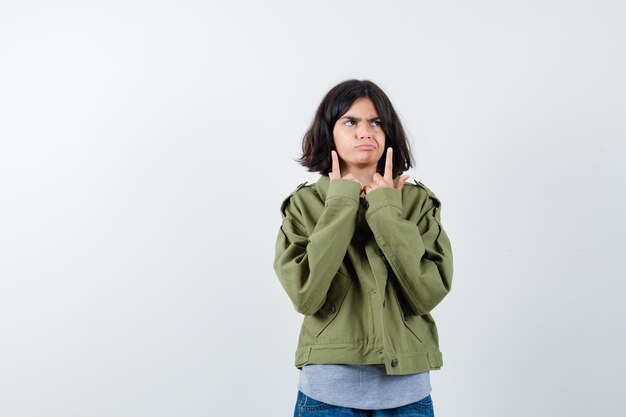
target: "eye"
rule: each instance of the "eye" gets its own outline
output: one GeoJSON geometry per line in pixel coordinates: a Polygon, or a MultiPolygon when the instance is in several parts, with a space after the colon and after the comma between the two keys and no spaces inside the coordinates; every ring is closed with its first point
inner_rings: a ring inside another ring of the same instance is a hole
{"type": "Polygon", "coordinates": [[[351,126],[354,126],[349,124],[349,123],[355,123],[357,122],[353,119],[349,119],[343,124],[347,124],[351,126]]]}
{"type": "Polygon", "coordinates": [[[378,127],[382,126],[382,121],[380,120],[376,120],[372,122],[374,125],[374,126],[378,127]]]}

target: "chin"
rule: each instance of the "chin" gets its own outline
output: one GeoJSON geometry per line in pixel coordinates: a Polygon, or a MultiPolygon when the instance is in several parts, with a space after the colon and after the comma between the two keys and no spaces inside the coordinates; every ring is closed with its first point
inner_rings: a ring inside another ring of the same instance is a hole
{"type": "Polygon", "coordinates": [[[377,166],[377,163],[374,161],[357,161],[356,160],[355,165],[363,167],[370,166],[377,166]]]}

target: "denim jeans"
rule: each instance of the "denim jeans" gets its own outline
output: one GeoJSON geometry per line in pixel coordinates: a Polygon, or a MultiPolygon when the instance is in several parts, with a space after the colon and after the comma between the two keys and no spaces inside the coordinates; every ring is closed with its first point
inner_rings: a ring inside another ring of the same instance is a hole
{"type": "Polygon", "coordinates": [[[353,408],[349,408],[327,404],[323,402],[315,400],[307,396],[298,390],[297,399],[293,417],[392,417],[434,417],[434,410],[431,395],[429,395],[419,401],[396,408],[377,410],[365,410],[353,408]]]}

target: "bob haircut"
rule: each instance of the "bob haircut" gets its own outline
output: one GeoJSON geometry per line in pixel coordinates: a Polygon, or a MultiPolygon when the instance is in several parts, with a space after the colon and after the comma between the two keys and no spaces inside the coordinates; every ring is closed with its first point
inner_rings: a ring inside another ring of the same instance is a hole
{"type": "MultiPolygon", "coordinates": [[[[308,172],[318,172],[327,176],[332,169],[331,150],[336,150],[333,133],[334,126],[339,118],[345,114],[353,103],[359,98],[366,97],[371,99],[377,111],[382,123],[382,129],[385,135],[385,149],[393,147],[393,171],[392,175],[394,178],[410,168],[415,164],[404,129],[387,95],[372,81],[351,79],[340,83],[328,91],[320,104],[310,127],[303,137],[302,146],[302,156],[295,161],[308,168],[308,172]]],[[[386,149],[377,164],[377,172],[383,176],[386,156],[386,149]]]]}

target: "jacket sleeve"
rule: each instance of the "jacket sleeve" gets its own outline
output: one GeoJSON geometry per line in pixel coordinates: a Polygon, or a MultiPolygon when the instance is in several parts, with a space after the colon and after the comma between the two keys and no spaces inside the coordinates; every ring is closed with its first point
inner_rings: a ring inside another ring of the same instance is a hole
{"type": "Polygon", "coordinates": [[[415,223],[402,217],[402,190],[391,188],[380,188],[367,193],[368,209],[365,216],[377,242],[383,252],[398,280],[399,286],[409,306],[415,315],[421,315],[429,312],[450,292],[453,273],[453,257],[450,241],[441,224],[440,210],[442,205],[439,200],[429,195],[419,220],[415,223]]]}
{"type": "Polygon", "coordinates": [[[306,221],[303,217],[303,212],[308,212],[306,207],[301,207],[303,200],[296,195],[292,196],[285,206],[282,223],[277,235],[273,267],[282,285],[298,312],[305,315],[312,315],[324,305],[330,286],[342,263],[355,230],[356,220],[358,211],[360,187],[355,181],[344,179],[330,180],[323,211],[310,233],[307,233],[306,221]]]}

